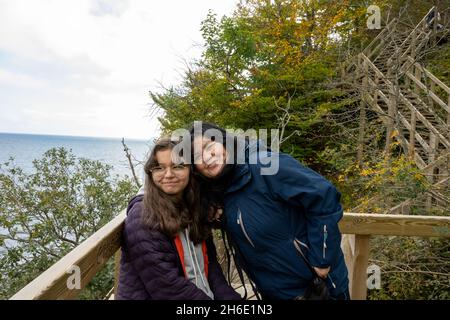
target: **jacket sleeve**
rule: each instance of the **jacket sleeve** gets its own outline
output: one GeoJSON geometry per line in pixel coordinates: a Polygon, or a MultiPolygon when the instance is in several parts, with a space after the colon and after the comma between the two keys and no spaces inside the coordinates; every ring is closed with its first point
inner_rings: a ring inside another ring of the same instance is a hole
{"type": "Polygon", "coordinates": [[[212,237],[211,237],[206,240],[207,251],[208,257],[208,280],[211,290],[213,291],[215,300],[241,300],[241,296],[228,284],[225,278],[221,267],[217,260],[217,255],[215,246],[212,237]]]}
{"type": "Polygon", "coordinates": [[[151,230],[142,223],[141,218],[142,205],[138,204],[130,210],[126,219],[123,234],[124,244],[129,252],[131,263],[145,287],[150,296],[154,299],[159,300],[211,300],[208,296],[191,282],[180,275],[177,263],[178,256],[171,244],[169,239],[159,232],[155,230],[151,230]]]}
{"type": "Polygon", "coordinates": [[[283,153],[279,153],[279,169],[276,174],[263,176],[269,186],[272,194],[277,198],[291,203],[296,206],[305,213],[307,224],[307,234],[309,245],[308,257],[311,264],[317,267],[324,268],[330,266],[340,252],[341,234],[338,227],[338,223],[343,215],[343,211],[340,201],[341,194],[337,190],[329,181],[314,171],[305,167],[292,157],[283,153]]]}

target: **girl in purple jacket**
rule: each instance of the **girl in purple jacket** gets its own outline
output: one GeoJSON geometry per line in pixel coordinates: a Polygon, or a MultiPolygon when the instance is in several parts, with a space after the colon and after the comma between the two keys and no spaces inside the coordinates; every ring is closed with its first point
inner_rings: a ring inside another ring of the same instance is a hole
{"type": "Polygon", "coordinates": [[[192,174],[190,166],[184,164],[181,157],[175,157],[173,150],[177,143],[168,139],[161,139],[156,143],[144,169],[146,174],[144,193],[133,198],[128,206],[123,235],[122,254],[117,299],[189,300],[194,299],[204,300],[217,299],[237,300],[241,297],[227,284],[217,259],[208,218],[200,215],[198,192],[192,174]]]}

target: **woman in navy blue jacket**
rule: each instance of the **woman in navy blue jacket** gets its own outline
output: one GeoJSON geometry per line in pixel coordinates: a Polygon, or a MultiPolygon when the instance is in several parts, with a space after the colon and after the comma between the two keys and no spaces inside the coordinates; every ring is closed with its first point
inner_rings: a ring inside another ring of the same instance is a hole
{"type": "MultiPolygon", "coordinates": [[[[216,206],[224,205],[223,226],[232,239],[239,253],[241,263],[263,298],[272,299],[295,299],[302,298],[308,285],[313,277],[313,273],[307,262],[313,268],[314,272],[325,280],[332,299],[348,299],[348,274],[340,244],[342,238],[337,224],[342,217],[343,211],[340,201],[340,194],[332,184],[319,174],[305,167],[292,157],[284,153],[275,153],[263,148],[257,141],[248,141],[243,144],[239,144],[237,138],[229,135],[224,129],[208,123],[200,123],[201,128],[195,128],[197,122],[190,130],[192,142],[194,166],[203,190],[216,206]],[[261,174],[271,161],[278,161],[276,170],[261,174]],[[244,146],[245,153],[239,155],[237,145],[244,146]],[[234,157],[230,157],[230,140],[234,148],[234,157]],[[299,251],[304,254],[306,259],[302,258],[299,251]]],[[[204,203],[204,207],[209,207],[212,203],[204,203]]]]}

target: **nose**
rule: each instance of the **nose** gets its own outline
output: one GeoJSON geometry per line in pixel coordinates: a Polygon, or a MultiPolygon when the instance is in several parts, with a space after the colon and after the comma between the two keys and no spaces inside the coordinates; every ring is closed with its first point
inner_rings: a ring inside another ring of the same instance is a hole
{"type": "Polygon", "coordinates": [[[205,164],[209,164],[211,160],[214,156],[214,153],[209,151],[206,151],[203,155],[203,161],[205,164]]]}
{"type": "Polygon", "coordinates": [[[174,177],[174,174],[171,168],[169,166],[168,169],[167,167],[164,175],[164,178],[169,178],[174,177]]]}

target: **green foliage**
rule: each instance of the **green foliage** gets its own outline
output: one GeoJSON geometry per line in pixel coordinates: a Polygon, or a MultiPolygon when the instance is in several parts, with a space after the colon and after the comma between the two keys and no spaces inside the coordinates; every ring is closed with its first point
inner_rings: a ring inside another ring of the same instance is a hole
{"type": "Polygon", "coordinates": [[[368,295],[368,299],[373,300],[383,299],[396,300],[409,300],[407,299],[428,300],[434,299],[443,300],[448,300],[450,297],[450,241],[447,239],[427,239],[412,237],[372,237],[371,242],[371,256],[369,264],[374,263],[380,267],[381,271],[381,289],[377,290],[369,290],[368,295]]]}
{"type": "MultiPolygon", "coordinates": [[[[110,220],[125,207],[128,200],[136,191],[132,182],[128,177],[121,179],[117,176],[111,178],[111,167],[100,162],[76,157],[69,151],[63,148],[47,150],[42,158],[33,161],[34,172],[26,173],[20,168],[14,165],[13,161],[0,165],[0,230],[2,234],[0,246],[0,281],[2,285],[0,289],[0,298],[8,298],[62,257],[110,220]]],[[[108,290],[110,283],[102,279],[94,285],[96,289],[90,293],[92,297],[101,298],[99,289],[108,290]]]]}
{"type": "MultiPolygon", "coordinates": [[[[211,11],[201,25],[205,46],[202,58],[186,70],[182,85],[150,94],[155,106],[165,112],[159,120],[166,132],[183,127],[195,120],[212,121],[225,128],[238,129],[285,128],[284,137],[291,137],[281,145],[281,149],[333,181],[341,192],[345,210],[356,208],[360,212],[382,213],[410,198],[416,201],[409,206],[410,214],[424,214],[424,195],[431,187],[424,175],[408,157],[402,156],[404,152],[398,143],[391,144],[391,157],[384,154],[386,132],[378,114],[366,109],[367,117],[363,145],[364,149],[362,163],[356,163],[359,140],[359,126],[361,106],[358,94],[342,84],[337,71],[340,62],[362,51],[380,31],[368,30],[366,24],[368,3],[363,1],[327,1],[315,0],[309,1],[291,0],[287,1],[243,0],[237,7],[232,16],[219,19],[211,11]],[[290,122],[283,124],[279,121],[287,110],[290,122]]],[[[416,299],[421,298],[440,299],[448,296],[448,275],[448,264],[426,265],[433,259],[444,260],[448,255],[448,241],[440,240],[425,242],[409,239],[393,240],[388,237],[373,243],[372,252],[382,252],[371,257],[379,261],[387,275],[383,283],[383,290],[371,293],[371,299],[416,299]],[[421,257],[420,265],[402,257],[402,255],[421,257]],[[409,272],[397,273],[398,264],[409,272]]],[[[369,2],[381,8],[382,25],[386,25],[393,17],[401,17],[406,24],[416,25],[431,7],[429,2],[421,0],[404,0],[395,2],[383,0],[369,2]]],[[[446,82],[448,76],[449,44],[436,48],[436,53],[427,57],[430,70],[446,82]]],[[[426,214],[448,214],[448,209],[436,207],[426,214]]],[[[439,88],[435,88],[436,94],[448,98],[439,88]]]]}

